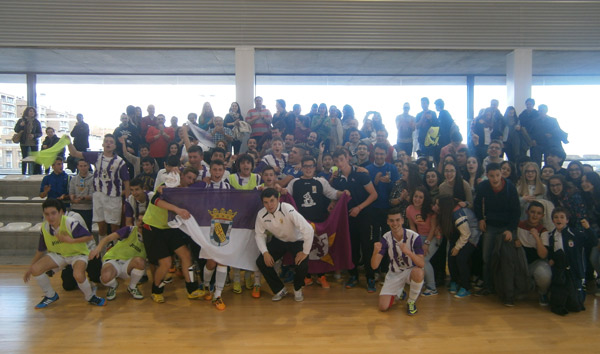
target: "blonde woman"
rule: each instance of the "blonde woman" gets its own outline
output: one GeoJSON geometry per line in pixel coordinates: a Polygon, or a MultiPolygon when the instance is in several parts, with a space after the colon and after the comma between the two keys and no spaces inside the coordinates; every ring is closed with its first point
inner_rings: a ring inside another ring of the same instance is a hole
{"type": "Polygon", "coordinates": [[[519,195],[521,208],[521,220],[527,219],[526,211],[529,205],[533,201],[540,201],[544,207],[545,211],[543,222],[544,226],[552,226],[552,221],[550,215],[554,207],[552,203],[544,199],[546,192],[546,187],[541,180],[540,176],[541,176],[540,170],[536,162],[529,162],[524,165],[522,174],[517,184],[517,191],[519,195]]]}

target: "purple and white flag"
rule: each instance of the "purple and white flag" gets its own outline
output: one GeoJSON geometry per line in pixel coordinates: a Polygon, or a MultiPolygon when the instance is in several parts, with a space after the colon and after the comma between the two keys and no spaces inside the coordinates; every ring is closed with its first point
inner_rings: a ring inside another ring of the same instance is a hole
{"type": "Polygon", "coordinates": [[[195,242],[201,246],[200,258],[212,259],[221,264],[252,271],[258,270],[256,260],[260,253],[256,243],[254,230],[257,213],[263,207],[259,191],[217,190],[193,188],[164,188],[162,196],[164,200],[190,212],[192,217],[186,221],[170,212],[169,219],[169,226],[173,228],[179,228],[191,237],[195,242]]]}

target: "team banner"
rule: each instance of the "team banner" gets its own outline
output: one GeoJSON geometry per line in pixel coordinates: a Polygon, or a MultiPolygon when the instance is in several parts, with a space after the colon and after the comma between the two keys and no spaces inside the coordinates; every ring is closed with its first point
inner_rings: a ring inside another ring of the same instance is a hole
{"type": "MultiPolygon", "coordinates": [[[[345,270],[354,268],[352,260],[348,220],[348,213],[347,204],[350,198],[344,193],[338,201],[334,209],[330,214],[326,221],[319,223],[314,223],[309,221],[315,231],[312,248],[309,257],[309,273],[314,274],[345,270]]],[[[288,194],[280,199],[295,206],[293,199],[288,194]]],[[[284,264],[293,264],[293,257],[287,255],[284,264]]]]}
{"type": "Polygon", "coordinates": [[[260,253],[256,244],[254,230],[257,213],[263,207],[260,198],[260,191],[216,190],[192,188],[164,188],[163,193],[163,200],[189,211],[192,217],[186,221],[170,212],[170,227],[179,228],[192,238],[201,247],[200,258],[212,259],[221,264],[253,271],[257,270],[256,260],[260,253]]]}

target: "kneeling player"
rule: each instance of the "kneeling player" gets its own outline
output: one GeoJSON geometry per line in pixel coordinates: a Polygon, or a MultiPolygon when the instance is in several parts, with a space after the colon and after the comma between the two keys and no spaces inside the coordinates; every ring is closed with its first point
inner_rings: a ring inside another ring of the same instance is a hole
{"type": "Polygon", "coordinates": [[[386,252],[388,253],[390,260],[389,270],[385,278],[385,281],[379,297],[379,309],[386,312],[393,304],[395,298],[400,297],[406,283],[410,280],[410,289],[407,304],[407,313],[412,316],[418,312],[415,303],[423,285],[424,273],[423,268],[425,264],[421,238],[414,231],[405,229],[402,226],[404,221],[401,212],[400,208],[393,208],[388,211],[387,222],[391,230],[384,234],[381,241],[374,244],[374,250],[371,261],[371,265],[373,269],[377,268],[386,252]]]}
{"type": "Polygon", "coordinates": [[[89,231],[73,219],[61,214],[62,203],[54,199],[47,199],[42,206],[45,221],[42,225],[39,245],[31,264],[24,276],[24,281],[28,282],[32,275],[45,293],[44,299],[34,308],[38,309],[43,308],[58,300],[59,296],[52,287],[46,272],[52,269],[56,272],[70,264],[73,269],[73,275],[86,300],[92,305],[105,306],[105,299],[96,296],[85,273],[88,261],[89,250],[86,243],[94,238],[89,231]]]}
{"type": "Polygon", "coordinates": [[[115,245],[108,250],[102,259],[103,263],[100,279],[103,285],[108,287],[106,299],[111,300],[115,299],[118,285],[117,277],[124,279],[131,278],[127,289],[134,299],[143,299],[143,295],[137,287],[138,283],[144,274],[146,253],[142,242],[138,233],[138,228],[142,223],[143,214],[139,214],[137,221],[137,226],[126,226],[111,234],[104,238],[94,250],[90,252],[89,259],[98,257],[102,249],[111,242],[119,240],[115,245]]]}

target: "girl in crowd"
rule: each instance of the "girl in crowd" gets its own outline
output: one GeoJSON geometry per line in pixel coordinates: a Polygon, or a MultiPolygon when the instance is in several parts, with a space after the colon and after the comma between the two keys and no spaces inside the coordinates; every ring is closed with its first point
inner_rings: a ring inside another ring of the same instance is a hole
{"type": "Polygon", "coordinates": [[[318,138],[317,139],[318,142],[325,141],[329,138],[331,127],[331,122],[328,118],[328,111],[327,107],[325,103],[321,103],[319,106],[317,115],[313,116],[311,123],[311,130],[317,133],[318,138]]]}
{"type": "Polygon", "coordinates": [[[410,199],[411,203],[406,210],[406,215],[411,230],[417,232],[420,236],[423,242],[423,248],[425,255],[425,286],[422,295],[427,296],[438,295],[436,287],[435,276],[433,267],[430,262],[431,257],[437,252],[440,244],[440,238],[435,236],[437,227],[436,216],[432,209],[432,202],[429,194],[424,186],[419,186],[413,192],[410,199]]]}
{"type": "Polygon", "coordinates": [[[458,169],[454,163],[449,163],[444,166],[443,170],[445,181],[439,186],[440,195],[443,194],[452,195],[457,201],[458,205],[462,208],[467,207],[471,208],[473,204],[473,199],[470,186],[466,181],[464,181],[458,169]]]}
{"type": "Polygon", "coordinates": [[[168,146],[167,153],[167,157],[166,157],[168,160],[168,157],[173,156],[181,157],[181,153],[179,144],[176,142],[171,142],[168,146]]]}
{"type": "Polygon", "coordinates": [[[468,175],[464,176],[465,179],[468,183],[473,196],[477,186],[482,180],[482,177],[484,173],[483,168],[480,164],[477,158],[472,156],[467,159],[467,166],[466,164],[468,175]]]}
{"type": "Polygon", "coordinates": [[[427,157],[419,157],[416,162],[416,163],[418,167],[418,171],[422,179],[424,177],[425,173],[428,169],[432,168],[432,166],[427,157]]]}
{"type": "MultiPolygon", "coordinates": [[[[600,233],[600,176],[594,172],[585,172],[581,179],[582,196],[588,212],[588,220],[591,228],[597,238],[600,233]]],[[[590,245],[583,250],[587,252],[585,257],[589,259],[591,267],[587,273],[587,278],[593,278],[593,271],[594,269],[599,276],[600,274],[600,245],[594,245],[597,243],[597,239],[595,240],[590,240],[590,245]]],[[[600,296],[600,276],[596,280],[596,289],[595,296],[600,296]]]]}
{"type": "Polygon", "coordinates": [[[568,164],[567,170],[568,174],[567,177],[567,181],[571,183],[580,190],[581,190],[581,180],[584,172],[582,163],[579,161],[573,161],[568,164]]]}
{"type": "Polygon", "coordinates": [[[343,142],[343,132],[342,123],[340,119],[341,112],[337,108],[337,107],[331,104],[329,111],[331,128],[329,138],[329,151],[332,152],[336,150],[338,146],[342,146],[343,142]]]}
{"type": "Polygon", "coordinates": [[[203,106],[202,112],[198,118],[198,126],[202,129],[207,130],[212,127],[213,127],[213,123],[212,121],[214,117],[213,109],[212,108],[210,103],[209,102],[205,102],[203,106]]]}
{"type": "Polygon", "coordinates": [[[554,168],[548,165],[545,165],[541,170],[540,177],[541,181],[546,185],[550,177],[552,177],[555,173],[555,172],[554,168]]]}
{"type": "Polygon", "coordinates": [[[401,177],[395,184],[390,194],[389,201],[390,205],[394,207],[400,207],[406,224],[407,224],[405,212],[410,202],[410,196],[417,187],[422,186],[422,180],[419,174],[417,165],[413,163],[408,163],[403,166],[401,177]]]}
{"type": "Polygon", "coordinates": [[[574,230],[582,231],[581,228],[581,219],[588,219],[587,210],[581,195],[575,187],[571,183],[567,182],[564,176],[558,174],[551,177],[548,182],[547,191],[547,199],[553,203],[554,207],[562,207],[569,211],[570,215],[569,222],[569,226],[574,230]]]}
{"type": "Polygon", "coordinates": [[[472,133],[471,135],[474,148],[475,146],[476,155],[481,162],[487,157],[488,146],[491,142],[491,137],[493,130],[492,112],[491,108],[487,108],[479,117],[474,120],[474,124],[472,128],[472,133]]]}
{"type": "Polygon", "coordinates": [[[432,168],[426,171],[424,180],[424,184],[430,195],[433,200],[439,195],[439,187],[442,182],[442,178],[440,174],[437,170],[432,168]]]}
{"type": "MultiPolygon", "coordinates": [[[[25,158],[29,156],[30,152],[34,152],[39,150],[39,139],[42,135],[41,123],[37,118],[37,110],[33,107],[27,107],[24,111],[22,117],[17,122],[14,128],[15,133],[21,133],[19,141],[21,149],[22,158],[25,158]]],[[[41,174],[41,166],[32,162],[24,162],[22,165],[22,173],[24,176],[29,165],[29,174],[41,174]]]]}
{"type": "Polygon", "coordinates": [[[374,144],[375,144],[376,140],[376,132],[373,125],[373,121],[367,118],[370,113],[368,111],[367,116],[363,122],[363,125],[361,129],[361,138],[366,139],[368,139],[369,143],[374,144]]]}
{"type": "MultiPolygon", "coordinates": [[[[225,117],[224,122],[224,126],[230,128],[234,133],[234,139],[232,145],[234,149],[234,153],[237,154],[241,151],[240,150],[244,143],[243,140],[245,139],[240,139],[240,136],[236,136],[234,129],[237,127],[238,132],[240,128],[240,122],[244,121],[240,106],[237,102],[232,102],[230,107],[229,112],[225,117]]],[[[245,138],[249,137],[249,133],[247,133],[245,138]]],[[[241,136],[241,130],[240,133],[241,136]]]]}
{"type": "Polygon", "coordinates": [[[515,184],[515,186],[518,181],[516,168],[514,164],[515,163],[513,163],[509,161],[503,161],[501,164],[501,174],[504,179],[509,180],[514,184],[515,184]]]}
{"type": "Polygon", "coordinates": [[[531,144],[531,140],[526,130],[521,127],[518,116],[514,107],[512,106],[508,106],[505,112],[504,118],[507,124],[507,137],[505,150],[507,157],[510,161],[516,161],[521,156],[525,156],[531,144]]]}
{"type": "Polygon", "coordinates": [[[469,262],[479,240],[480,234],[477,226],[477,220],[473,212],[467,208],[461,208],[456,201],[451,195],[441,195],[437,202],[439,214],[437,218],[441,234],[448,239],[449,244],[448,261],[448,266],[451,278],[450,293],[454,293],[456,298],[463,298],[470,295],[470,280],[471,274],[469,262]]]}
{"type": "Polygon", "coordinates": [[[530,203],[534,201],[541,203],[544,208],[544,216],[542,219],[542,223],[546,229],[553,229],[552,221],[550,216],[554,206],[545,199],[546,193],[546,187],[540,178],[540,172],[537,163],[531,162],[527,162],[523,168],[523,174],[516,185],[517,191],[519,195],[521,207],[521,220],[525,220],[527,217],[526,211],[530,203]]]}

